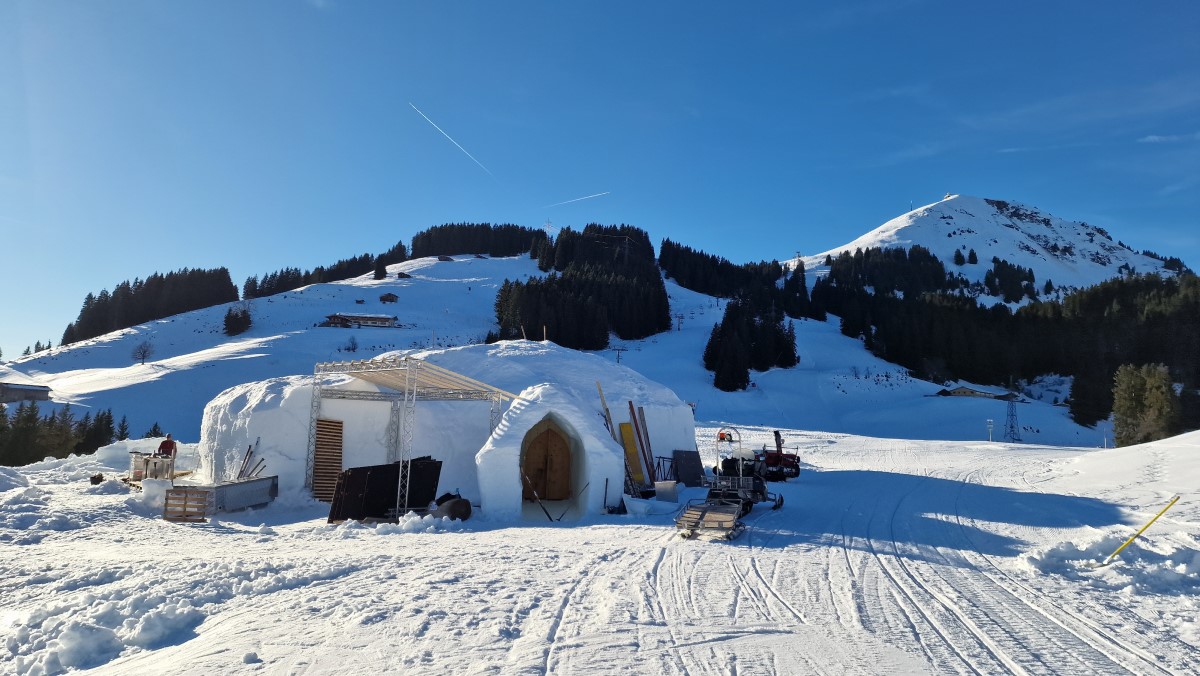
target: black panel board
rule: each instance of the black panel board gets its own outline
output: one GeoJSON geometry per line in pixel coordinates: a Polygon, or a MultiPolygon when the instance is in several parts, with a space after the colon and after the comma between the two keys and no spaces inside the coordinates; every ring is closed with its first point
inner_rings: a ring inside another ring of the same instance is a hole
{"type": "MultiPolygon", "coordinates": [[[[396,520],[394,514],[390,514],[396,505],[400,466],[400,462],[381,465],[359,467],[347,469],[339,475],[328,519],[330,523],[348,520],[376,519],[381,520],[396,520]]],[[[435,500],[442,462],[428,457],[411,460],[409,487],[405,510],[423,511],[435,500]]]]}
{"type": "Polygon", "coordinates": [[[673,452],[675,473],[678,481],[689,487],[696,487],[703,486],[705,475],[700,456],[699,451],[675,450],[673,452]]]}

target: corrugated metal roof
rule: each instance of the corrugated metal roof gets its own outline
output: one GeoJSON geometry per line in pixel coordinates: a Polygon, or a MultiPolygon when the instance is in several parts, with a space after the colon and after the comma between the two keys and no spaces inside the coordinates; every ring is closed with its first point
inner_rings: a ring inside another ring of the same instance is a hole
{"type": "Polygon", "coordinates": [[[454,393],[471,394],[496,394],[503,400],[516,400],[518,396],[418,358],[389,356],[366,360],[357,360],[346,362],[329,362],[316,364],[314,375],[331,374],[346,374],[373,384],[403,393],[409,387],[413,387],[420,398],[455,398],[454,393]]]}

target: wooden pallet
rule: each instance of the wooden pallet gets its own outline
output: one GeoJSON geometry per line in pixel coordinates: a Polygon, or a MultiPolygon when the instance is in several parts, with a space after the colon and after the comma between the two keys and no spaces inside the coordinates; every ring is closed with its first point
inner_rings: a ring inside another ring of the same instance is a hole
{"type": "Polygon", "coordinates": [[[215,512],[215,495],[211,489],[195,487],[179,487],[167,489],[163,518],[168,521],[198,523],[207,521],[207,516],[215,512]]]}

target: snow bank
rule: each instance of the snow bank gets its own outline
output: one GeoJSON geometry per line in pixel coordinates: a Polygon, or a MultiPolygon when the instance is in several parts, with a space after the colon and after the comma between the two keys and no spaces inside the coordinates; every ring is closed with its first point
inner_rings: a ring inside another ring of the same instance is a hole
{"type": "Polygon", "coordinates": [[[279,475],[280,491],[302,491],[305,482],[309,413],[311,401],[311,376],[290,376],[234,386],[220,393],[205,407],[201,427],[201,436],[198,448],[199,464],[196,475],[201,482],[216,483],[234,478],[247,449],[259,441],[255,456],[265,461],[264,475],[279,475]]]}
{"type": "Polygon", "coordinates": [[[102,665],[134,650],[152,650],[194,639],[198,625],[228,602],[239,597],[265,596],[341,577],[356,568],[324,562],[306,566],[249,561],[215,562],[201,560],[173,562],[173,576],[153,576],[154,584],[147,586],[143,581],[134,589],[111,584],[131,575],[131,568],[120,572],[84,573],[86,588],[71,593],[71,586],[7,617],[6,640],[0,647],[8,655],[0,670],[24,674],[55,674],[70,669],[82,669],[102,665]]]}
{"type": "Polygon", "coordinates": [[[28,480],[18,471],[14,468],[0,466],[0,494],[15,488],[20,488],[28,486],[28,480]]]}
{"type": "Polygon", "coordinates": [[[1060,575],[1072,579],[1085,581],[1092,586],[1133,594],[1168,594],[1195,595],[1200,589],[1200,541],[1186,533],[1178,532],[1151,538],[1140,538],[1123,550],[1108,566],[1096,569],[1095,565],[1105,561],[1129,536],[1108,535],[1091,542],[1067,542],[1033,551],[1022,557],[1022,564],[1029,570],[1060,575]]]}

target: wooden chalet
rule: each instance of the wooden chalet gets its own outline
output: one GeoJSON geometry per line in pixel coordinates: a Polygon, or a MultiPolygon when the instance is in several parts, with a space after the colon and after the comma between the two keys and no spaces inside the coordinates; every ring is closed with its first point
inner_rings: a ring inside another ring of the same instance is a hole
{"type": "Polygon", "coordinates": [[[393,316],[374,314],[340,313],[327,315],[325,321],[321,323],[321,326],[348,328],[366,328],[370,327],[381,328],[394,328],[397,324],[397,318],[393,316]]]}

